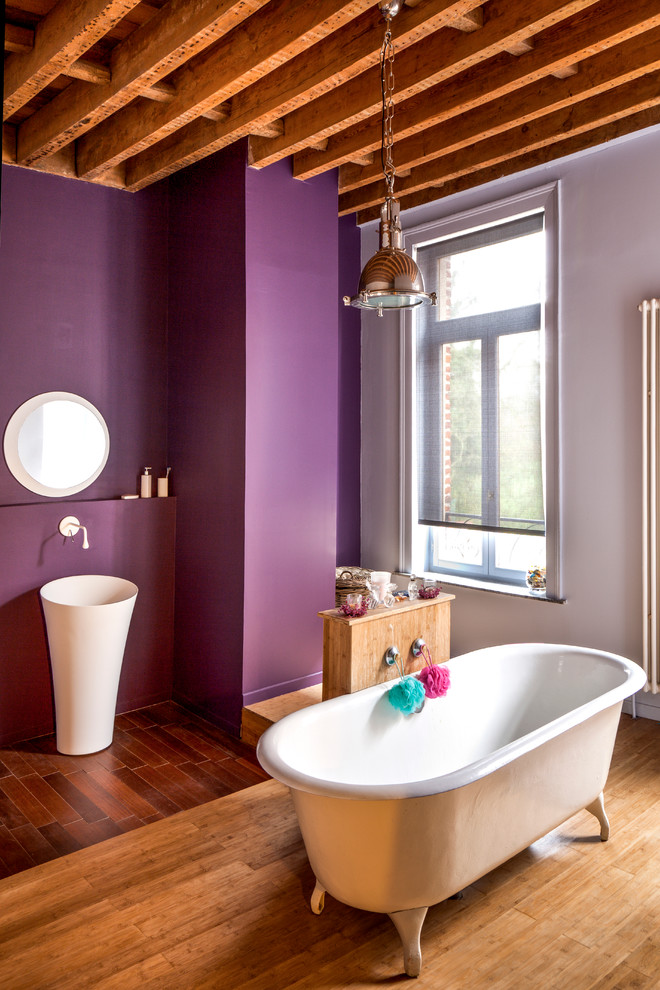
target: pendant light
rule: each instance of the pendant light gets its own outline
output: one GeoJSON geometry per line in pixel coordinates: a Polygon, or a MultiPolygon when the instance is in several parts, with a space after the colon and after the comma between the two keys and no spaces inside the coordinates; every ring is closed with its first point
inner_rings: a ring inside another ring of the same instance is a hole
{"type": "Polygon", "coordinates": [[[399,203],[394,197],[394,180],[396,173],[392,158],[394,101],[393,96],[394,81],[393,66],[394,50],[391,33],[391,20],[399,12],[400,0],[381,0],[380,8],[387,25],[380,56],[382,107],[381,163],[386,186],[386,198],[382,205],[379,233],[379,250],[363,267],[356,296],[343,296],[344,304],[364,309],[376,309],[381,317],[384,309],[404,309],[436,303],[436,293],[426,293],[421,274],[416,263],[402,248],[402,234],[399,217],[399,203]]]}

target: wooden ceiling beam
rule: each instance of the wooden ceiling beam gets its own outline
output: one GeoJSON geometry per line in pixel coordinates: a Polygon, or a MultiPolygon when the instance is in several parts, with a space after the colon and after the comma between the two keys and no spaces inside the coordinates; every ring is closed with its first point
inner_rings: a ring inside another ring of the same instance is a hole
{"type": "MultiPolygon", "coordinates": [[[[101,85],[111,83],[111,70],[101,63],[83,58],[79,58],[68,66],[63,75],[76,79],[101,85]]],[[[5,51],[31,52],[34,40],[34,33],[32,29],[13,27],[16,29],[5,33],[5,51]]],[[[159,81],[139,92],[142,97],[162,102],[167,102],[173,100],[176,92],[174,86],[169,83],[159,81]]],[[[225,119],[229,114],[213,110],[206,113],[213,119],[225,119]]]]}
{"type": "MultiPolygon", "coordinates": [[[[400,201],[402,211],[444,198],[511,175],[578,153],[593,149],[596,154],[601,146],[616,139],[646,128],[660,125],[660,106],[656,106],[621,118],[613,122],[582,133],[558,140],[554,143],[543,146],[531,152],[527,151],[510,160],[490,165],[452,180],[431,185],[417,192],[403,196],[400,201]]],[[[380,206],[374,206],[358,212],[356,221],[359,225],[376,220],[380,217],[380,206]]]]}
{"type": "MultiPolygon", "coordinates": [[[[214,129],[202,120],[196,120],[150,149],[140,153],[127,164],[127,178],[132,188],[139,188],[174,171],[222,148],[250,132],[252,126],[277,118],[327,91],[330,86],[339,84],[358,75],[365,67],[378,64],[382,39],[382,16],[376,8],[370,8],[339,31],[324,39],[239,92],[231,101],[231,119],[214,129]]],[[[484,2],[479,0],[427,0],[419,8],[408,10],[404,8],[397,17],[399,32],[398,47],[414,43],[431,30],[436,30],[460,10],[464,12],[484,2]]],[[[318,138],[309,144],[317,144],[325,138],[318,138]]]]}
{"type": "Polygon", "coordinates": [[[111,26],[123,18],[130,9],[138,4],[140,0],[86,0],[75,4],[57,3],[36,27],[32,50],[26,54],[12,53],[4,61],[4,90],[3,119],[6,120],[27,103],[108,32],[111,26]]]}
{"type": "Polygon", "coordinates": [[[8,124],[3,124],[2,133],[2,164],[16,164],[16,126],[8,124]]]}
{"type": "Polygon", "coordinates": [[[576,74],[579,70],[578,64],[571,64],[562,67],[558,69],[551,73],[554,76],[559,79],[567,78],[576,74]]]}
{"type": "MultiPolygon", "coordinates": [[[[80,58],[70,64],[62,74],[68,77],[97,84],[108,84],[111,80],[111,73],[109,68],[99,62],[80,58]]],[[[5,51],[28,53],[32,50],[34,42],[34,30],[13,25],[7,25],[5,31],[5,51]]],[[[151,99],[164,100],[174,98],[174,87],[161,82],[143,90],[141,95],[151,99]]]]}
{"type": "MultiPolygon", "coordinates": [[[[371,165],[373,162],[375,157],[372,152],[365,155],[361,158],[355,160],[354,164],[361,167],[365,167],[371,165]]],[[[397,174],[401,175],[400,170],[397,174]]]]}
{"type": "MultiPolygon", "coordinates": [[[[379,65],[380,53],[383,38],[382,15],[375,7],[369,10],[345,29],[336,33],[241,92],[233,101],[233,119],[241,124],[267,108],[281,116],[358,76],[367,68],[379,65]]],[[[396,43],[397,50],[401,51],[453,22],[460,10],[465,18],[474,14],[480,21],[482,0],[426,0],[419,7],[401,10],[396,19],[397,36],[396,43]]]]}
{"type": "Polygon", "coordinates": [[[284,126],[282,121],[274,121],[269,123],[264,124],[255,127],[254,134],[259,136],[268,137],[275,137],[283,135],[284,126]]]}
{"type": "MultiPolygon", "coordinates": [[[[75,162],[75,149],[73,145],[68,145],[60,151],[39,161],[36,165],[30,167],[30,171],[38,171],[72,179],[78,179],[75,162]]],[[[3,124],[3,133],[2,163],[16,166],[16,126],[9,124],[3,124]]],[[[103,185],[123,190],[126,188],[123,168],[119,167],[113,170],[104,177],[103,185]]]]}
{"type": "MultiPolygon", "coordinates": [[[[91,82],[100,83],[108,82],[110,78],[110,71],[106,67],[95,61],[79,58],[72,62],[61,74],[71,77],[91,82]]],[[[5,42],[4,47],[6,52],[16,52],[24,54],[30,53],[34,46],[34,29],[8,24],[5,27],[5,42]]]]}
{"type": "Polygon", "coordinates": [[[41,158],[52,153],[101,122],[138,96],[145,87],[151,86],[189,59],[192,54],[207,47],[268,0],[202,0],[193,4],[188,0],[169,0],[169,2],[113,49],[110,62],[111,80],[106,86],[90,86],[82,82],[71,85],[20,125],[18,139],[19,162],[30,165],[41,158]]]}
{"type": "MultiPolygon", "coordinates": [[[[536,36],[534,49],[523,56],[514,58],[502,53],[481,66],[467,70],[449,80],[397,103],[395,109],[395,144],[414,133],[498,97],[502,97],[525,85],[542,79],[548,75],[593,53],[604,50],[660,25],[660,11],[656,0],[638,0],[634,7],[623,6],[616,0],[607,0],[603,3],[601,17],[595,18],[588,8],[561,24],[556,24],[536,36]]],[[[379,148],[381,138],[379,117],[375,115],[330,138],[327,152],[322,156],[306,152],[294,157],[294,175],[305,179],[326,169],[347,163],[356,152],[379,148]]],[[[285,117],[285,133],[289,123],[285,117]]]]}
{"type": "MultiPolygon", "coordinates": [[[[123,189],[137,190],[245,137],[250,163],[260,168],[293,153],[293,173],[302,179],[339,166],[340,207],[363,220],[380,208],[384,190],[378,156],[381,139],[380,49],[385,26],[376,0],[12,0],[4,43],[11,84],[3,133],[3,162],[123,189]]],[[[517,170],[522,164],[545,160],[657,121],[660,111],[660,0],[481,0],[406,0],[394,23],[395,67],[394,159],[398,170],[394,190],[404,208],[517,170]]]]}
{"type": "Polygon", "coordinates": [[[111,79],[111,72],[107,67],[99,63],[84,59],[78,59],[69,66],[64,74],[68,77],[100,85],[109,83],[111,79]]]}
{"type": "MultiPolygon", "coordinates": [[[[501,52],[504,46],[556,22],[561,14],[569,15],[592,4],[595,0],[578,0],[568,3],[563,0],[530,0],[523,7],[498,0],[491,0],[483,29],[472,33],[455,32],[448,29],[438,31],[395,55],[395,98],[397,102],[468,69],[501,52]]],[[[297,109],[285,117],[285,138],[253,143],[253,165],[263,167],[307,147],[314,137],[330,137],[363,120],[380,114],[380,68],[375,66],[346,84],[333,89],[310,104],[297,109]]],[[[305,154],[294,160],[294,167],[311,163],[312,171],[301,170],[299,177],[304,178],[316,173],[314,163],[319,162],[319,172],[325,170],[325,158],[305,154]]],[[[374,149],[354,146],[351,154],[374,149]]]]}
{"type": "Polygon", "coordinates": [[[483,8],[480,7],[468,12],[458,14],[449,21],[448,26],[452,28],[460,31],[469,33],[483,28],[483,8]]]}
{"type": "Polygon", "coordinates": [[[171,104],[146,107],[127,106],[111,120],[96,128],[93,137],[79,140],[77,158],[80,175],[92,176],[159,141],[221,102],[230,98],[261,75],[309,47],[317,40],[344,25],[372,4],[374,0],[271,0],[264,8],[208,50],[188,62],[172,79],[177,89],[177,97],[171,104]]]}
{"type": "MultiPolygon", "coordinates": [[[[398,174],[404,168],[412,168],[465,147],[515,126],[521,126],[539,117],[582,100],[622,85],[648,73],[660,71],[660,27],[592,56],[582,64],[583,70],[579,75],[560,80],[548,77],[521,88],[498,100],[492,100],[395,143],[394,157],[398,174]]],[[[346,192],[370,183],[382,175],[377,165],[360,168],[350,165],[340,167],[339,191],[346,192]]]]}
{"type": "MultiPolygon", "coordinates": [[[[504,162],[555,143],[559,135],[571,136],[589,132],[635,114],[660,106],[660,90],[655,75],[651,73],[633,81],[544,116],[522,126],[513,128],[495,136],[486,138],[458,151],[437,158],[411,170],[410,175],[398,184],[397,197],[404,199],[410,194],[504,162]]],[[[383,198],[382,181],[339,195],[339,215],[361,211],[379,204],[383,198]]]]}
{"type": "Polygon", "coordinates": [[[504,48],[508,53],[517,56],[523,55],[532,50],[534,46],[533,39],[520,39],[515,43],[504,48]]]}
{"type": "Polygon", "coordinates": [[[11,52],[23,54],[27,54],[32,51],[34,44],[34,29],[15,24],[5,23],[4,52],[11,52]]]}

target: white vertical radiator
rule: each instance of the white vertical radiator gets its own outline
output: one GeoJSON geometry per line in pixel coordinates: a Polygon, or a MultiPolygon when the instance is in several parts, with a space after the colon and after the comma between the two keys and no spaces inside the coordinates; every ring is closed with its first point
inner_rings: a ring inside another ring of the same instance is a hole
{"type": "Polygon", "coordinates": [[[647,683],[644,690],[654,693],[660,693],[660,675],[659,608],[658,592],[660,585],[658,536],[660,527],[660,507],[658,500],[660,490],[658,441],[660,434],[660,367],[660,300],[654,299],[642,301],[639,308],[642,314],[643,340],[643,657],[642,664],[647,675],[647,683]]]}

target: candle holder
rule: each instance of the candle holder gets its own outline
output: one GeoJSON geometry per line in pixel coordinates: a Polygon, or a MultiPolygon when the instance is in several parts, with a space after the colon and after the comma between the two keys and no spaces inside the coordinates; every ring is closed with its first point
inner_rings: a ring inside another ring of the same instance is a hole
{"type": "Polygon", "coordinates": [[[368,607],[361,594],[348,594],[345,602],[339,606],[339,610],[347,617],[360,617],[366,614],[368,607]]]}

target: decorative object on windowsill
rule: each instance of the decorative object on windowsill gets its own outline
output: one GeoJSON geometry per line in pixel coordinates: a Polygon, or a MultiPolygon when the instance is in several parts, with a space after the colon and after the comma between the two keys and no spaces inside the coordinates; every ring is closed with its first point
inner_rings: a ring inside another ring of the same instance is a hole
{"type": "Polygon", "coordinates": [[[427,698],[436,698],[445,696],[450,686],[450,673],[447,667],[433,663],[430,651],[426,645],[421,647],[420,651],[425,661],[426,666],[419,672],[418,677],[424,688],[425,692],[427,698]]]}
{"type": "Polygon", "coordinates": [[[440,590],[435,581],[425,579],[422,589],[421,587],[418,593],[420,599],[433,599],[439,596],[440,590]]]}
{"type": "Polygon", "coordinates": [[[346,601],[339,606],[339,610],[347,617],[360,617],[366,614],[368,608],[367,604],[362,595],[353,593],[347,595],[346,601]]]}
{"type": "Polygon", "coordinates": [[[400,660],[400,654],[393,655],[393,660],[401,676],[400,680],[389,689],[387,697],[391,705],[397,710],[407,715],[420,712],[424,706],[426,696],[424,687],[414,675],[405,675],[400,660]]]}
{"type": "Polygon", "coordinates": [[[532,566],[527,570],[526,577],[526,583],[527,587],[532,594],[540,595],[545,594],[546,588],[546,571],[545,567],[532,566]]]}
{"type": "Polygon", "coordinates": [[[381,209],[378,252],[366,263],[361,275],[357,295],[343,297],[344,304],[367,309],[376,309],[380,317],[384,309],[405,309],[436,303],[436,293],[425,293],[422,276],[416,263],[403,249],[398,201],[394,197],[394,182],[396,171],[392,157],[393,137],[394,91],[394,51],[391,32],[391,20],[399,11],[402,0],[380,0],[380,9],[387,24],[380,55],[382,111],[381,164],[386,186],[386,197],[381,209]]]}

